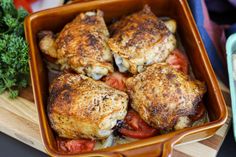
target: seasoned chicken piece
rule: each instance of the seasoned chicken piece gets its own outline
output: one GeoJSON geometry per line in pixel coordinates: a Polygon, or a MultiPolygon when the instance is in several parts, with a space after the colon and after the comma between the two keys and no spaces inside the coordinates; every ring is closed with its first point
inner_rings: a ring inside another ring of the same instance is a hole
{"type": "Polygon", "coordinates": [[[113,72],[113,68],[112,63],[113,61],[111,52],[107,42],[109,37],[109,33],[106,27],[103,17],[103,12],[99,10],[96,12],[88,12],[79,14],[72,22],[68,23],[58,35],[56,39],[49,35],[45,35],[41,40],[39,45],[42,51],[43,52],[51,56],[51,57],[58,58],[58,63],[62,65],[62,68],[72,68],[77,72],[81,74],[86,74],[96,80],[100,79],[102,76],[106,75],[110,72],[113,72]]]}
{"type": "Polygon", "coordinates": [[[183,73],[176,70],[170,66],[164,63],[157,63],[150,66],[143,72],[131,78],[126,81],[127,90],[131,100],[131,104],[132,108],[138,112],[143,120],[153,127],[159,129],[163,130],[168,130],[173,128],[177,121],[179,117],[187,116],[194,114],[195,107],[202,98],[204,93],[206,92],[206,88],[205,84],[199,81],[195,80],[191,80],[191,78],[183,73]]]}
{"type": "Polygon", "coordinates": [[[158,62],[163,62],[174,48],[176,47],[176,40],[174,35],[170,31],[162,20],[159,19],[152,13],[150,8],[146,5],[142,11],[133,14],[125,17],[110,26],[111,36],[108,43],[114,55],[115,61],[118,67],[120,72],[124,72],[128,71],[134,74],[136,74],[143,71],[146,66],[158,62]]]}
{"type": "Polygon", "coordinates": [[[175,33],[176,33],[177,26],[176,21],[172,19],[169,19],[165,21],[164,22],[166,26],[169,30],[170,32],[175,33]]]}
{"type": "Polygon", "coordinates": [[[96,81],[90,78],[83,75],[69,74],[70,73],[62,75],[53,81],[52,85],[50,86],[50,90],[48,102],[48,114],[51,124],[52,128],[57,132],[59,136],[72,139],[80,138],[99,139],[103,139],[107,137],[112,134],[112,129],[116,124],[117,120],[123,120],[127,112],[128,96],[127,94],[123,92],[110,87],[104,83],[100,81],[96,81]]]}
{"type": "Polygon", "coordinates": [[[191,126],[191,121],[189,117],[185,116],[181,117],[178,117],[176,124],[174,127],[175,130],[178,130],[186,128],[191,126]]]}
{"type": "Polygon", "coordinates": [[[38,36],[40,40],[39,45],[40,48],[43,53],[50,56],[54,58],[59,58],[57,51],[57,47],[55,41],[55,34],[54,36],[53,32],[49,31],[42,31],[38,33],[38,36]]]}

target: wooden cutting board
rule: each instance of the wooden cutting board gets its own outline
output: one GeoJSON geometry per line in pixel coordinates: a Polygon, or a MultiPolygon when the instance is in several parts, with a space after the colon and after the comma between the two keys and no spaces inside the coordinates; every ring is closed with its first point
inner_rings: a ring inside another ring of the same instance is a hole
{"type": "MultiPolygon", "coordinates": [[[[21,96],[14,100],[9,99],[7,93],[0,95],[0,131],[28,145],[46,153],[41,139],[39,127],[38,122],[38,117],[35,103],[34,102],[32,89],[30,87],[21,92],[21,96]]],[[[198,142],[193,142],[186,144],[179,145],[175,146],[173,156],[176,157],[197,157],[201,156],[208,157],[215,157],[220,148],[221,145],[228,131],[230,123],[231,116],[230,101],[230,97],[229,90],[224,85],[220,83],[221,88],[227,104],[228,105],[229,115],[228,119],[225,125],[224,125],[217,131],[215,135],[208,139],[203,140],[198,142]]]]}

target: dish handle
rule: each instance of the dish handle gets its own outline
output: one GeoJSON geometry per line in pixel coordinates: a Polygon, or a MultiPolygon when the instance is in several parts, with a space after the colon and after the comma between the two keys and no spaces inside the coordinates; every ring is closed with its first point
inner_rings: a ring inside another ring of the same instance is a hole
{"type": "Polygon", "coordinates": [[[158,144],[153,144],[145,146],[132,149],[130,149],[126,151],[122,151],[118,152],[122,157],[126,156],[133,157],[157,157],[162,156],[163,148],[163,143],[156,143],[158,144]]]}
{"type": "Polygon", "coordinates": [[[122,156],[139,157],[171,157],[173,152],[173,148],[176,143],[181,139],[181,134],[173,134],[170,136],[168,136],[166,141],[160,143],[152,144],[141,147],[140,147],[126,151],[116,152],[122,156]]]}
{"type": "Polygon", "coordinates": [[[174,142],[171,138],[171,140],[166,141],[163,146],[163,150],[162,157],[171,157],[173,152],[173,148],[176,142],[178,141],[174,140],[174,142]]]}

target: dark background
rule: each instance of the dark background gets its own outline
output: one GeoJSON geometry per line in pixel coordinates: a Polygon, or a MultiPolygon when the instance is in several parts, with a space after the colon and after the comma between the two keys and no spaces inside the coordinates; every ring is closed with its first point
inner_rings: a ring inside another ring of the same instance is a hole
{"type": "MultiPolygon", "coordinates": [[[[13,156],[22,157],[46,157],[47,155],[37,150],[18,141],[2,133],[0,133],[0,157],[15,157],[13,156]]],[[[231,127],[223,144],[217,156],[218,157],[235,157],[236,155],[236,144],[234,140],[232,127],[231,127]]]]}

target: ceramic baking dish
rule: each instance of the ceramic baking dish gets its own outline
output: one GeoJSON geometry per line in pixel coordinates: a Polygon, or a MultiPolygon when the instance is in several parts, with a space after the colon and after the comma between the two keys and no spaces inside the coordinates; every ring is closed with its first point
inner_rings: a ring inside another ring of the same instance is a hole
{"type": "Polygon", "coordinates": [[[30,47],[30,63],[32,84],[34,92],[34,96],[37,107],[39,117],[41,133],[44,144],[48,153],[53,156],[66,156],[69,154],[64,154],[58,151],[56,145],[55,137],[48,121],[46,111],[48,92],[48,83],[47,70],[38,47],[37,33],[42,30],[51,30],[55,32],[59,32],[65,24],[71,21],[78,13],[96,9],[101,9],[104,13],[106,24],[113,19],[129,14],[142,9],[145,4],[149,4],[153,12],[158,16],[166,16],[176,19],[178,26],[178,30],[177,30],[191,64],[193,72],[197,79],[206,82],[208,92],[205,95],[203,100],[209,114],[210,122],[209,122],[197,127],[188,128],[166,134],[122,145],[115,146],[104,149],[83,154],[75,154],[74,156],[78,155],[85,156],[158,156],[167,156],[171,155],[174,144],[182,143],[194,140],[200,140],[212,136],[217,130],[221,126],[225,123],[227,116],[226,106],[219,87],[217,80],[213,71],[203,44],[195,24],[186,0],[100,0],[98,1],[85,2],[67,5],[60,7],[32,14],[25,19],[25,28],[26,38],[30,47]]]}

